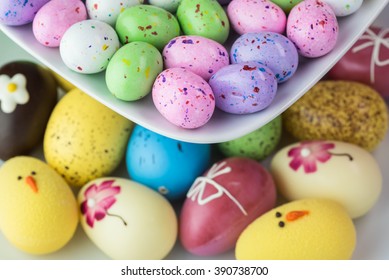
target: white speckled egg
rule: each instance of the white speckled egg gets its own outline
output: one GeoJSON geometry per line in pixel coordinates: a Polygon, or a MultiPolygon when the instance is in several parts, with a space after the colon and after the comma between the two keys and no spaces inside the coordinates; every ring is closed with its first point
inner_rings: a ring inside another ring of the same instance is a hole
{"type": "Polygon", "coordinates": [[[346,16],[351,14],[357,11],[361,6],[363,2],[363,0],[323,0],[321,1],[325,2],[330,5],[334,12],[335,12],[336,16],[346,16]]]}
{"type": "Polygon", "coordinates": [[[119,39],[114,29],[109,25],[101,21],[93,20],[85,20],[72,25],[64,34],[60,44],[60,54],[62,59],[66,66],[75,71],[86,74],[91,74],[100,72],[106,69],[110,59],[119,48],[120,46],[119,39]]]}
{"type": "Polygon", "coordinates": [[[154,5],[164,9],[172,13],[175,13],[181,1],[182,0],[149,0],[148,2],[152,5],[154,5]]]}

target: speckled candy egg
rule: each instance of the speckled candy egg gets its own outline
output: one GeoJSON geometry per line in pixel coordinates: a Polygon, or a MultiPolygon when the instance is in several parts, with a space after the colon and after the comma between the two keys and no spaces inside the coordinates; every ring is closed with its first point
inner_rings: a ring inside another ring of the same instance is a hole
{"type": "Polygon", "coordinates": [[[258,218],[246,228],[240,236],[235,248],[235,255],[237,260],[346,260],[351,258],[356,246],[356,233],[354,225],[348,214],[341,205],[331,200],[321,199],[306,199],[302,200],[297,200],[277,207],[258,218]]]}
{"type": "Polygon", "coordinates": [[[148,2],[152,5],[157,6],[166,10],[172,13],[175,13],[181,1],[182,0],[149,0],[148,2]]]}
{"type": "Polygon", "coordinates": [[[258,62],[249,62],[245,63],[234,64],[224,67],[214,74],[209,81],[209,83],[214,93],[216,101],[216,106],[220,109],[226,112],[236,114],[246,114],[256,112],[264,109],[270,105],[276,95],[277,87],[277,80],[274,74],[269,68],[258,62]]]}
{"type": "Polygon", "coordinates": [[[157,49],[162,50],[164,47],[171,39],[180,35],[180,27],[178,22],[174,15],[163,9],[155,6],[147,5],[137,5],[125,9],[118,17],[116,25],[116,30],[119,36],[120,40],[123,44],[134,41],[140,41],[149,43],[155,46],[157,49]]]}
{"type": "Polygon", "coordinates": [[[216,41],[222,44],[228,39],[230,24],[226,13],[220,4],[215,0],[182,0],[177,11],[177,16],[184,34],[189,35],[199,35],[216,41]]]}
{"type": "Polygon", "coordinates": [[[118,166],[125,154],[126,147],[132,128],[132,122],[126,119],[79,90],[75,89],[68,93],[59,101],[50,117],[45,133],[43,142],[44,156],[48,164],[52,167],[72,186],[81,187],[90,180],[108,175],[118,166]]]}
{"type": "Polygon", "coordinates": [[[339,30],[336,16],[331,7],[327,4],[318,0],[305,0],[294,7],[289,14],[287,22],[287,37],[295,44],[298,51],[302,56],[309,57],[320,57],[330,52],[335,47],[337,40],[339,30]]]}
{"type": "Polygon", "coordinates": [[[374,206],[378,199],[382,188],[382,175],[378,164],[372,155],[367,151],[355,145],[347,143],[335,141],[306,141],[290,145],[277,152],[273,158],[271,164],[271,172],[276,183],[278,189],[285,198],[291,201],[306,198],[324,198],[333,199],[345,207],[351,218],[357,218],[363,216],[374,206]]]}
{"type": "Polygon", "coordinates": [[[66,66],[72,70],[80,73],[89,74],[97,73],[105,70],[111,58],[120,47],[120,43],[117,35],[114,29],[109,25],[103,22],[95,20],[86,20],[74,24],[66,31],[62,38],[60,45],[60,54],[62,59],[66,66]]]}
{"type": "Polygon", "coordinates": [[[262,160],[269,156],[275,149],[279,143],[281,138],[282,130],[282,125],[281,116],[278,116],[267,124],[260,128],[246,135],[233,140],[216,144],[219,149],[225,156],[230,157],[236,156],[247,157],[256,160],[262,160]]]}
{"type": "Polygon", "coordinates": [[[87,19],[87,12],[84,3],[79,0],[64,1],[62,0],[52,0],[40,9],[34,18],[32,27],[35,38],[42,44],[49,47],[59,47],[63,35],[68,28],[75,23],[87,19]]]}
{"type": "Polygon", "coordinates": [[[211,76],[223,67],[229,65],[229,60],[228,53],[224,46],[215,41],[199,36],[181,36],[173,39],[166,45],[163,51],[163,55],[165,67],[168,68],[183,67],[193,72],[208,81],[211,76]]]}
{"type": "Polygon", "coordinates": [[[146,259],[155,260],[163,259],[172,250],[177,238],[177,218],[174,210],[170,203],[162,196],[143,185],[137,183],[127,179],[117,178],[99,178],[99,179],[89,182],[81,189],[78,195],[78,201],[81,211],[80,215],[81,225],[86,234],[95,245],[109,257],[116,260],[142,260],[146,259]]]}
{"type": "Polygon", "coordinates": [[[229,158],[216,163],[202,176],[197,178],[188,192],[180,216],[180,240],[184,248],[193,254],[205,256],[215,255],[228,251],[234,247],[238,237],[245,227],[258,217],[275,206],[276,196],[275,186],[270,173],[257,162],[247,158],[229,158]]]}
{"type": "Polygon", "coordinates": [[[160,52],[151,44],[143,42],[132,42],[121,47],[113,56],[108,65],[106,72],[106,83],[109,90],[114,96],[122,100],[129,101],[139,100],[150,93],[156,77],[163,69],[163,61],[160,52]]]}
{"type": "Polygon", "coordinates": [[[131,179],[152,188],[160,193],[170,200],[176,200],[184,197],[194,180],[204,172],[209,167],[211,155],[211,149],[209,144],[201,144],[189,143],[172,139],[158,134],[140,126],[136,126],[128,143],[126,159],[127,169],[131,179]]]}
{"type": "Polygon", "coordinates": [[[231,23],[232,28],[239,34],[266,31],[281,33],[285,32],[286,22],[286,16],[283,10],[275,4],[267,0],[260,0],[256,1],[248,0],[232,0],[228,6],[227,13],[231,23]]]}
{"type": "Polygon", "coordinates": [[[303,0],[271,0],[271,2],[275,3],[277,5],[281,8],[287,13],[289,13],[292,8],[303,0]]]}
{"type": "Polygon", "coordinates": [[[117,18],[118,18],[119,14],[129,7],[140,4],[143,4],[144,0],[112,0],[108,1],[100,0],[86,0],[85,4],[88,12],[88,14],[91,19],[99,20],[107,23],[112,26],[115,26],[117,18]]]}
{"type": "Polygon", "coordinates": [[[388,128],[388,113],[386,104],[380,95],[370,87],[356,82],[336,81],[322,81],[317,84],[293,105],[283,114],[284,127],[293,136],[300,140],[314,140],[318,139],[331,140],[336,140],[356,144],[368,150],[374,150],[384,138],[388,128]]]}
{"type": "Polygon", "coordinates": [[[162,72],[157,78],[153,86],[152,93],[153,102],[160,113],[170,122],[180,127],[191,129],[200,127],[207,123],[213,114],[215,107],[215,98],[211,88],[205,80],[196,74],[183,68],[171,68],[162,72]]]}
{"type": "Polygon", "coordinates": [[[323,0],[321,1],[325,2],[330,5],[333,10],[334,11],[336,16],[346,16],[351,14],[357,11],[361,6],[363,2],[363,0],[323,0]]]}
{"type": "Polygon", "coordinates": [[[286,37],[280,34],[272,32],[261,32],[257,33],[249,33],[241,35],[232,45],[230,54],[232,63],[239,63],[251,61],[256,61],[260,62],[271,69],[277,78],[278,83],[284,82],[291,78],[297,69],[299,58],[296,48],[292,42],[286,37]]]}
{"type": "Polygon", "coordinates": [[[23,0],[25,1],[17,0],[2,0],[0,3],[0,23],[7,25],[14,26],[18,26],[26,24],[32,22],[36,14],[41,7],[51,0],[23,0]]]}

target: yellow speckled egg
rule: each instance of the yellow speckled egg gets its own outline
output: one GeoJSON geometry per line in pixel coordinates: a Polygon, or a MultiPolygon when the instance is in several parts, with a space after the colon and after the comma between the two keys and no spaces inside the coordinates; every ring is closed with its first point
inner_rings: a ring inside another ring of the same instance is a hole
{"type": "Polygon", "coordinates": [[[319,139],[343,141],[358,145],[370,151],[376,148],[380,142],[384,139],[388,126],[388,111],[384,100],[375,90],[368,86],[357,82],[337,81],[321,81],[310,90],[283,114],[283,121],[285,129],[295,137],[300,140],[314,140],[319,139]]]}
{"type": "Polygon", "coordinates": [[[341,205],[331,200],[319,199],[305,199],[291,202],[280,206],[259,217],[244,230],[238,239],[235,251],[236,258],[240,260],[332,260],[350,259],[354,251],[356,243],[356,235],[355,228],[351,219],[341,205]]]}
{"type": "Polygon", "coordinates": [[[382,189],[383,179],[379,165],[375,159],[369,152],[362,148],[353,144],[336,141],[304,141],[287,146],[276,153],[271,162],[271,172],[276,183],[277,188],[282,195],[289,200],[296,200],[306,198],[325,198],[332,199],[343,205],[352,218],[356,218],[365,214],[374,206],[378,199],[382,189]]]}
{"type": "Polygon", "coordinates": [[[101,249],[104,253],[113,259],[123,259],[135,260],[148,259],[157,260],[162,259],[172,250],[177,238],[177,218],[174,209],[165,197],[145,186],[127,179],[106,177],[97,179],[86,184],[80,191],[78,197],[78,202],[80,206],[81,223],[82,227],[87,235],[97,247],[101,249]]]}
{"type": "Polygon", "coordinates": [[[133,125],[133,123],[87,95],[78,89],[74,89],[64,96],[56,106],[50,118],[45,132],[44,141],[44,156],[49,165],[53,167],[57,172],[61,174],[70,185],[79,187],[96,178],[108,175],[116,168],[124,156],[126,147],[133,125]]]}
{"type": "Polygon", "coordinates": [[[37,159],[30,157],[15,157],[5,162],[0,169],[0,227],[2,232],[9,242],[19,249],[31,254],[47,254],[61,249],[74,235],[78,222],[78,208],[75,196],[70,188],[63,178],[45,163],[37,159]]]}

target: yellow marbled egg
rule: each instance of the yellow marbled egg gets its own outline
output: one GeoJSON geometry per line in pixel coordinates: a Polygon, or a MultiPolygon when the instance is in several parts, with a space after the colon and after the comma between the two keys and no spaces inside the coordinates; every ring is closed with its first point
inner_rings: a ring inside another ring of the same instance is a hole
{"type": "Polygon", "coordinates": [[[71,186],[81,187],[89,181],[110,174],[120,163],[125,153],[127,142],[133,127],[133,123],[92,98],[79,90],[75,89],[64,96],[56,106],[51,116],[47,126],[44,138],[44,156],[49,165],[59,172],[71,186]]]}

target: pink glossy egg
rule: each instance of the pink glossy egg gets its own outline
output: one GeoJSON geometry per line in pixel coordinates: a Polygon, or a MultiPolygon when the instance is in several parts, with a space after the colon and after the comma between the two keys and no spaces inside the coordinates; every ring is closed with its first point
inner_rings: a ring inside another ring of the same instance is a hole
{"type": "Polygon", "coordinates": [[[180,127],[191,129],[200,127],[207,123],[213,114],[215,106],[215,99],[211,88],[207,82],[198,75],[184,68],[170,68],[159,74],[154,83],[152,91],[152,95],[153,101],[158,111],[170,122],[180,127]]]}
{"type": "Polygon", "coordinates": [[[234,157],[217,162],[202,177],[198,177],[189,190],[180,215],[180,240],[184,248],[193,254],[207,256],[223,253],[233,248],[241,232],[255,219],[275,206],[276,198],[276,188],[270,173],[257,161],[247,158],[234,157]]]}
{"type": "Polygon", "coordinates": [[[241,35],[247,33],[266,31],[281,33],[285,32],[286,22],[286,16],[284,11],[280,7],[268,0],[260,0],[256,1],[248,0],[232,0],[227,8],[227,14],[230,20],[231,25],[236,32],[241,35]]]}
{"type": "Polygon", "coordinates": [[[327,4],[318,0],[305,0],[294,7],[289,14],[287,24],[287,36],[295,45],[298,51],[302,56],[309,57],[320,57],[330,52],[336,45],[338,34],[338,24],[336,16],[331,7],[327,4]]]}

